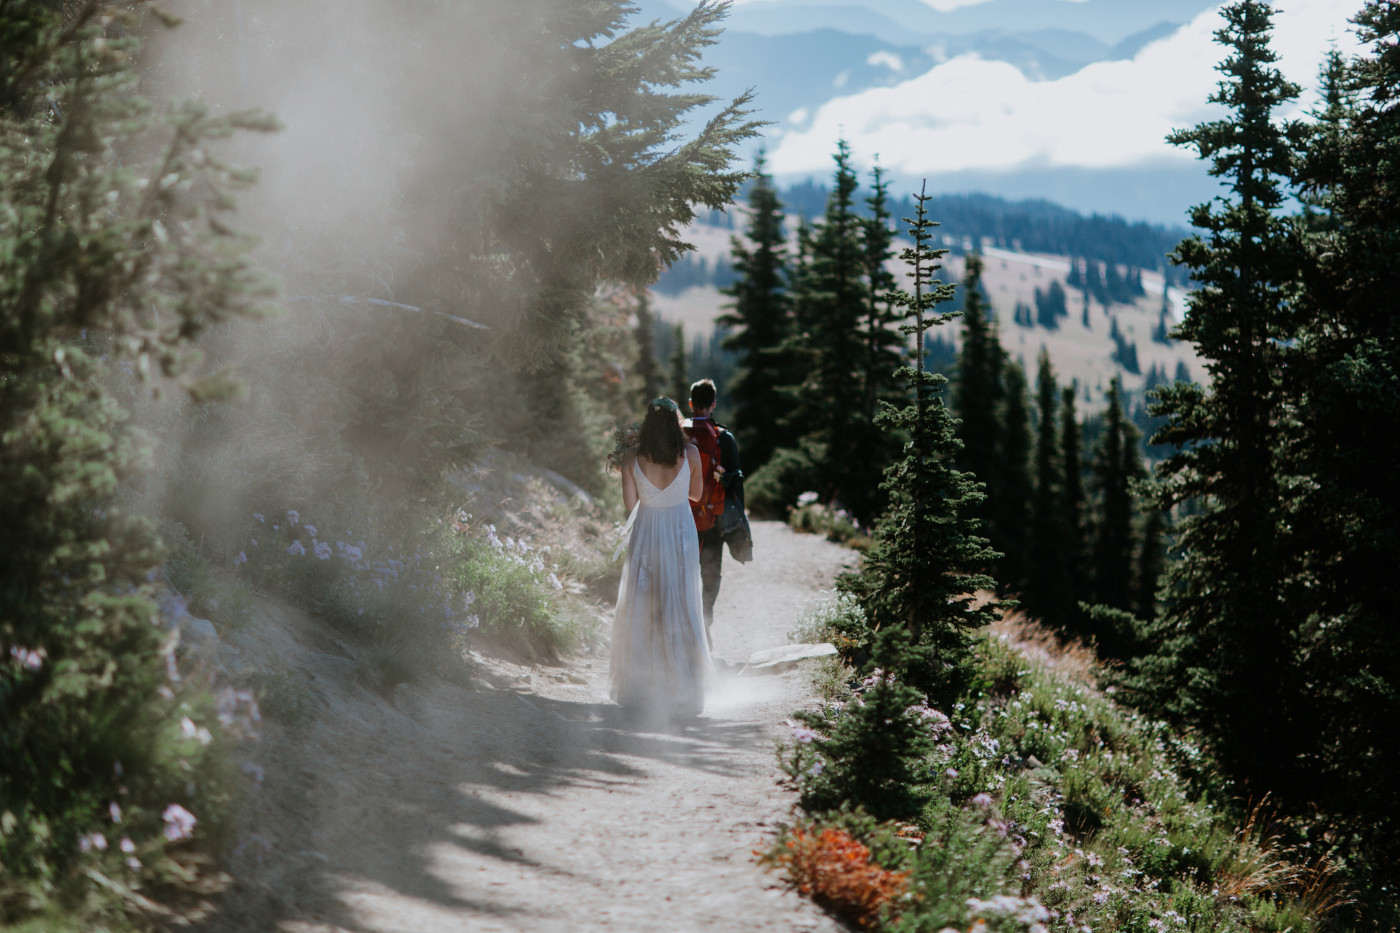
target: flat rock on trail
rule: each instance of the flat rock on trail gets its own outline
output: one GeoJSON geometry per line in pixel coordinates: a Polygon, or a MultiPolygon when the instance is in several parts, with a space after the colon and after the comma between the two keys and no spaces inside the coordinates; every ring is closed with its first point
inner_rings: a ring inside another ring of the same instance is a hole
{"type": "MultiPolygon", "coordinates": [[[[235,886],[200,930],[280,929],[290,933],[482,931],[839,931],[845,928],[754,863],[753,850],[770,845],[776,824],[792,816],[793,794],[779,786],[774,743],[788,734],[781,721],[813,700],[808,671],[717,675],[701,718],[682,725],[651,725],[626,716],[607,699],[607,659],[578,659],[558,668],[519,668],[495,664],[476,690],[439,684],[397,688],[390,703],[364,692],[325,654],[321,672],[304,637],[283,647],[288,654],[305,651],[318,714],[295,731],[272,727],[255,757],[267,767],[262,789],[254,791],[234,859],[235,886]]],[[[739,664],[755,651],[781,646],[799,617],[855,558],[853,552],[774,522],[756,522],[754,561],[742,566],[726,557],[713,634],[715,657],[739,664]]]]}

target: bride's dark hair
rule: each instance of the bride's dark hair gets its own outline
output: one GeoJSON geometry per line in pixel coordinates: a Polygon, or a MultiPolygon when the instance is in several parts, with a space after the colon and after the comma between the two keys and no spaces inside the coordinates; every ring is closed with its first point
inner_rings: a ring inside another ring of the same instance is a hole
{"type": "Polygon", "coordinates": [[[638,454],[655,463],[663,465],[674,465],[683,454],[687,441],[678,419],[679,409],[675,402],[668,398],[656,398],[649,405],[638,436],[638,454]]]}

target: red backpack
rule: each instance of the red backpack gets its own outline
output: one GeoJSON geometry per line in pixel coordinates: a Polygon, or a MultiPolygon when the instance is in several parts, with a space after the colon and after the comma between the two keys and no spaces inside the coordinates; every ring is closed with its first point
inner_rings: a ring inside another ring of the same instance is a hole
{"type": "Polygon", "coordinates": [[[695,443],[700,453],[701,467],[704,479],[701,500],[690,503],[697,530],[702,532],[712,528],[724,510],[725,492],[723,485],[714,478],[715,468],[720,465],[721,459],[718,441],[719,430],[710,419],[687,420],[684,431],[695,443]]]}

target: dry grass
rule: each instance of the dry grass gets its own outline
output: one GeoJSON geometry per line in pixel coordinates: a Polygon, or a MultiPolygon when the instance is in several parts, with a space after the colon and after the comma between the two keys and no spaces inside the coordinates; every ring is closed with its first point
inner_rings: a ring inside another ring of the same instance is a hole
{"type": "Polygon", "coordinates": [[[1305,853],[1284,843],[1285,822],[1277,818],[1266,796],[1251,807],[1239,833],[1233,856],[1217,873],[1217,886],[1222,895],[1236,898],[1282,896],[1296,900],[1309,916],[1321,917],[1349,903],[1351,898],[1341,880],[1336,864],[1326,855],[1309,860],[1305,853]]]}
{"type": "MultiPolygon", "coordinates": [[[[1029,658],[1052,670],[1091,686],[1095,685],[1100,664],[1093,650],[1078,640],[1065,641],[1038,621],[1017,610],[1005,610],[1000,613],[990,627],[991,634],[1010,644],[1029,658]]],[[[984,601],[990,595],[978,593],[979,600],[984,601]]]]}

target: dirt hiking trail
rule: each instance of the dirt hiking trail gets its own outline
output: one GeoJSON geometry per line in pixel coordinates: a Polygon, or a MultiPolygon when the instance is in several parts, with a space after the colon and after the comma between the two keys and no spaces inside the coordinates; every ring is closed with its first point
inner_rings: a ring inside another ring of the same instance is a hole
{"type": "MultiPolygon", "coordinates": [[[[323,634],[290,610],[266,628],[283,633],[271,650],[303,672],[316,713],[295,729],[272,725],[252,754],[266,775],[245,806],[251,817],[237,832],[234,864],[237,883],[217,914],[195,928],[211,931],[280,930],[292,933],[436,933],[440,931],[838,931],[844,928],[756,865],[751,852],[770,843],[775,824],[791,817],[792,794],[778,786],[774,742],[788,733],[781,721],[812,699],[808,672],[720,674],[712,686],[703,717],[682,726],[631,721],[607,699],[607,657],[575,659],[562,667],[526,668],[487,662],[474,689],[442,684],[397,687],[389,701],[366,692],[323,634]]],[[[754,523],[755,561],[743,566],[726,557],[713,634],[715,657],[740,663],[754,651],[781,646],[800,615],[855,557],[851,551],[775,522],[754,523]]]]}

